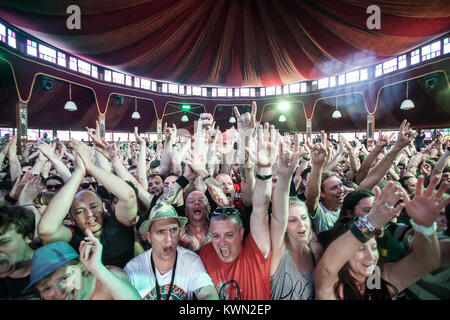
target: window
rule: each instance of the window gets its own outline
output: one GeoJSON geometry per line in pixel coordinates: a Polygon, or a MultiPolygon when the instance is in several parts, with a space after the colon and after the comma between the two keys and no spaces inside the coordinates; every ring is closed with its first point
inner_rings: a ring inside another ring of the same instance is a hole
{"type": "Polygon", "coordinates": [[[186,95],[192,95],[192,87],[190,86],[186,86],[186,95]]]}
{"type": "Polygon", "coordinates": [[[91,73],[92,77],[99,79],[98,78],[98,68],[96,66],[92,65],[91,68],[92,72],[91,73]]]}
{"type": "Polygon", "coordinates": [[[192,87],[192,94],[196,96],[201,96],[202,91],[201,87],[194,87],[196,86],[192,87]]]}
{"type": "Polygon", "coordinates": [[[250,88],[250,95],[251,97],[255,97],[256,95],[256,89],[254,88],[250,88]]]}
{"type": "Polygon", "coordinates": [[[382,64],[378,64],[377,66],[376,64],[375,71],[375,77],[377,77],[381,76],[383,72],[382,69],[382,64]]]}
{"type": "Polygon", "coordinates": [[[8,45],[14,48],[16,48],[16,36],[15,32],[11,31],[13,30],[8,29],[8,45]]]}
{"type": "Polygon", "coordinates": [[[283,94],[289,94],[289,85],[284,85],[282,89],[284,90],[282,90],[283,94]]]}
{"type": "Polygon", "coordinates": [[[290,84],[289,87],[289,93],[299,93],[300,91],[300,83],[296,83],[294,84],[290,84]]]}
{"type": "Polygon", "coordinates": [[[269,86],[271,87],[266,87],[266,94],[267,96],[272,95],[276,94],[275,93],[275,87],[273,86],[269,86]]]}
{"type": "Polygon", "coordinates": [[[155,81],[151,81],[151,90],[155,92],[157,92],[157,82],[155,81]]]}
{"type": "Polygon", "coordinates": [[[329,84],[329,78],[326,78],[318,80],[318,89],[328,88],[329,84]]]}
{"type": "Polygon", "coordinates": [[[329,87],[333,87],[336,86],[336,77],[331,77],[328,79],[330,79],[329,83],[329,87]]]}
{"type": "Polygon", "coordinates": [[[398,69],[401,69],[406,67],[407,65],[406,54],[399,56],[398,59],[398,69]]]}
{"type": "Polygon", "coordinates": [[[368,69],[361,69],[360,72],[360,80],[363,81],[368,79],[368,69]]]}
{"type": "MultiPolygon", "coordinates": [[[[77,59],[71,56],[69,58],[69,67],[71,70],[78,71],[77,63],[77,59]]],[[[111,77],[109,75],[109,80],[106,81],[111,81],[111,77]]],[[[105,72],[105,81],[106,79],[106,70],[105,72]]]]}
{"type": "Polygon", "coordinates": [[[345,73],[346,83],[350,83],[354,82],[359,81],[359,70],[356,71],[345,73]]]}
{"type": "Polygon", "coordinates": [[[141,88],[143,89],[150,90],[151,82],[150,80],[145,79],[141,79],[141,88]]]}
{"type": "MultiPolygon", "coordinates": [[[[91,65],[85,61],[79,60],[78,63],[78,70],[79,72],[90,76],[91,74],[91,65]]],[[[113,82],[114,80],[114,73],[116,72],[113,72],[113,82]]]]}
{"type": "Polygon", "coordinates": [[[179,88],[179,94],[183,94],[184,96],[185,92],[185,86],[184,85],[180,85],[179,88]]]}
{"type": "Polygon", "coordinates": [[[39,44],[39,58],[54,63],[56,63],[57,55],[56,50],[53,49],[41,44],[39,44]]]}
{"type": "Polygon", "coordinates": [[[441,55],[441,42],[439,41],[437,41],[433,43],[425,46],[421,48],[422,52],[422,61],[428,60],[436,57],[441,55]]]}
{"type": "Polygon", "coordinates": [[[449,37],[445,38],[444,38],[443,42],[443,46],[444,48],[443,53],[446,54],[450,52],[450,48],[449,37]]]}
{"type": "Polygon", "coordinates": [[[389,60],[383,63],[383,74],[389,73],[393,71],[397,70],[397,58],[396,58],[389,60]]]}
{"type": "Polygon", "coordinates": [[[411,65],[412,65],[416,64],[420,62],[420,49],[417,49],[411,52],[411,65]]]}
{"type": "Polygon", "coordinates": [[[161,90],[163,93],[167,93],[168,91],[168,84],[166,83],[162,83],[162,87],[161,90]]]}
{"type": "Polygon", "coordinates": [[[235,88],[234,91],[234,95],[237,97],[241,96],[240,95],[240,89],[239,88],[235,88]]]}
{"type": "Polygon", "coordinates": [[[178,90],[179,88],[177,84],[168,84],[168,89],[169,93],[174,94],[178,94],[179,92],[178,90]]]}
{"type": "Polygon", "coordinates": [[[126,75],[125,78],[125,82],[127,86],[132,86],[132,77],[128,75],[126,75]]]}
{"type": "Polygon", "coordinates": [[[278,95],[282,94],[282,90],[281,86],[276,86],[275,89],[275,93],[278,95]]]}
{"type": "Polygon", "coordinates": [[[37,57],[37,43],[28,39],[27,40],[27,54],[31,55],[35,57],[37,57]]]}
{"type": "Polygon", "coordinates": [[[218,88],[217,93],[218,96],[221,97],[225,97],[226,95],[226,88],[218,88]]]}
{"type": "Polygon", "coordinates": [[[229,97],[233,97],[233,89],[232,88],[228,88],[227,91],[227,96],[229,97]]]}
{"type": "Polygon", "coordinates": [[[0,40],[5,43],[6,43],[6,38],[7,40],[6,33],[6,29],[5,25],[1,24],[0,25],[0,40]]]}
{"type": "Polygon", "coordinates": [[[135,77],[134,81],[134,85],[136,88],[140,88],[140,78],[135,77]]]}
{"type": "Polygon", "coordinates": [[[300,92],[305,93],[303,92],[307,92],[307,86],[306,82],[302,82],[300,85],[300,92]]]}
{"type": "Polygon", "coordinates": [[[58,61],[57,62],[59,66],[66,67],[66,55],[64,53],[60,52],[58,52],[58,59],[57,57],[58,61]]]}
{"type": "Polygon", "coordinates": [[[242,97],[248,97],[250,94],[250,89],[248,88],[241,88],[240,93],[242,97]]]}
{"type": "Polygon", "coordinates": [[[207,96],[207,88],[202,88],[202,92],[201,95],[205,97],[207,96]]]}
{"type": "Polygon", "coordinates": [[[338,81],[339,85],[342,85],[346,83],[345,76],[345,74],[342,74],[338,76],[338,81]]]}
{"type": "Polygon", "coordinates": [[[260,88],[260,96],[266,96],[266,92],[265,88],[260,88]]]}

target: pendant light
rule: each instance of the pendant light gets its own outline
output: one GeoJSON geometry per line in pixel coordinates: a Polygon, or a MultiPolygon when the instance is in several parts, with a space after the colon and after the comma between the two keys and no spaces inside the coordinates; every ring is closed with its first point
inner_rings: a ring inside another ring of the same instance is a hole
{"type": "Polygon", "coordinates": [[[342,116],[340,111],[338,109],[338,97],[336,97],[336,110],[333,112],[332,117],[333,118],[338,119],[336,118],[341,118],[341,116],[342,116]]]}
{"type": "Polygon", "coordinates": [[[72,101],[71,94],[71,83],[69,83],[69,101],[66,102],[64,108],[65,110],[72,111],[77,111],[77,107],[75,103],[72,101]]]}
{"type": "Polygon", "coordinates": [[[408,80],[407,83],[407,87],[406,96],[406,100],[404,100],[401,104],[400,109],[403,110],[409,110],[414,108],[415,107],[413,101],[409,99],[408,98],[408,80]]]}
{"type": "Polygon", "coordinates": [[[135,110],[132,115],[131,117],[134,119],[140,119],[140,115],[138,111],[137,110],[137,98],[135,98],[135,110]]]}
{"type": "Polygon", "coordinates": [[[236,123],[236,119],[233,114],[233,107],[232,110],[232,114],[230,118],[229,119],[229,123],[233,123],[232,124],[236,123]]]}

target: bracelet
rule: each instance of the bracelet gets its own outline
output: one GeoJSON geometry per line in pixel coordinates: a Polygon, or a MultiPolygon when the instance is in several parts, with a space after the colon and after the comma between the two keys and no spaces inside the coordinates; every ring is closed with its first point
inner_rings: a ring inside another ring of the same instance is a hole
{"type": "Polygon", "coordinates": [[[362,234],[369,238],[376,236],[380,236],[382,231],[375,228],[366,216],[362,217],[359,217],[355,222],[356,227],[360,230],[362,234]]]}
{"type": "Polygon", "coordinates": [[[212,177],[209,173],[208,175],[201,179],[203,179],[203,181],[204,181],[211,177],[212,177]]]}
{"type": "Polygon", "coordinates": [[[302,159],[306,161],[310,161],[312,159],[309,157],[302,157],[302,159]]]}
{"type": "Polygon", "coordinates": [[[430,226],[426,227],[426,226],[419,225],[414,222],[412,218],[410,221],[410,222],[414,230],[422,234],[427,240],[427,241],[431,243],[431,236],[436,232],[437,228],[437,223],[435,222],[430,226]]]}
{"type": "Polygon", "coordinates": [[[179,177],[176,181],[176,183],[180,185],[182,187],[180,188],[184,188],[189,184],[189,180],[186,177],[182,175],[182,176],[179,177]]]}
{"type": "Polygon", "coordinates": [[[15,202],[16,204],[17,200],[12,198],[9,194],[6,194],[4,197],[5,200],[9,202],[14,204],[15,202]]]}
{"type": "Polygon", "coordinates": [[[358,227],[356,224],[357,223],[353,223],[350,228],[350,230],[353,235],[356,239],[362,243],[365,243],[369,241],[371,239],[365,235],[358,227]]]}
{"type": "Polygon", "coordinates": [[[33,206],[35,205],[33,203],[29,203],[31,204],[22,205],[22,207],[33,206]]]}
{"type": "Polygon", "coordinates": [[[263,176],[258,174],[257,172],[256,175],[255,173],[257,179],[264,181],[269,179],[272,178],[272,175],[267,175],[263,176]]]}

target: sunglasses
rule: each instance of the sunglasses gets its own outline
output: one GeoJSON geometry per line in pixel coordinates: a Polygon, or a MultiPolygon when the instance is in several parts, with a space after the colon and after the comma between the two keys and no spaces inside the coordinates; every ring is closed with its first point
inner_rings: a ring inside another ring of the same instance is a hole
{"type": "Polygon", "coordinates": [[[211,216],[218,216],[223,214],[230,215],[236,215],[240,217],[240,213],[239,210],[233,207],[217,207],[212,213],[211,211],[211,216]]]}
{"type": "Polygon", "coordinates": [[[98,183],[96,182],[91,182],[89,183],[84,183],[80,184],[80,187],[84,189],[88,189],[90,185],[91,186],[95,189],[98,187],[98,183]]]}
{"type": "Polygon", "coordinates": [[[55,185],[46,185],[47,190],[57,190],[61,189],[63,185],[61,184],[57,184],[55,185]]]}

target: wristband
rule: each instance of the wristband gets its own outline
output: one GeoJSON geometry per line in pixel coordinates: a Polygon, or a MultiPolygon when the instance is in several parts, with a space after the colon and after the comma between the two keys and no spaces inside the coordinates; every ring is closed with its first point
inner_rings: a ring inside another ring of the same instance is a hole
{"type": "Polygon", "coordinates": [[[12,198],[11,198],[9,194],[6,194],[4,197],[5,200],[11,203],[13,203],[13,204],[17,202],[17,200],[12,198]]]}
{"type": "Polygon", "coordinates": [[[431,236],[436,232],[437,228],[437,223],[435,222],[430,226],[426,227],[421,225],[416,224],[413,220],[412,218],[410,221],[410,222],[414,230],[422,234],[427,240],[427,241],[431,243],[431,236]]]}
{"type": "Polygon", "coordinates": [[[186,177],[182,175],[182,176],[179,177],[176,181],[176,183],[180,185],[182,187],[180,188],[184,188],[189,184],[189,180],[186,177]]]}
{"type": "Polygon", "coordinates": [[[376,236],[380,236],[381,234],[381,230],[376,229],[372,224],[366,216],[363,217],[359,217],[355,222],[356,227],[360,230],[362,234],[369,238],[376,236]]]}
{"type": "Polygon", "coordinates": [[[267,175],[263,176],[258,174],[257,172],[256,174],[256,178],[258,178],[260,180],[264,181],[269,179],[272,178],[272,175],[267,175]]]}
{"type": "Polygon", "coordinates": [[[212,177],[209,173],[208,175],[201,179],[203,179],[203,181],[204,181],[211,177],[212,177]]]}
{"type": "Polygon", "coordinates": [[[360,230],[356,224],[357,223],[353,223],[350,228],[351,233],[355,236],[356,239],[362,243],[365,243],[369,241],[370,239],[370,238],[363,234],[361,230],[360,230]]]}

